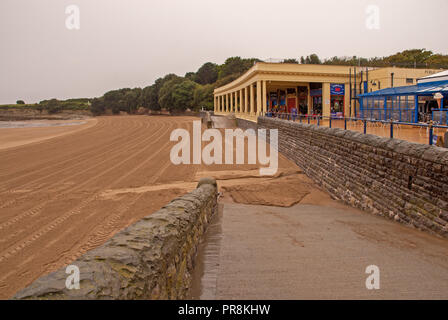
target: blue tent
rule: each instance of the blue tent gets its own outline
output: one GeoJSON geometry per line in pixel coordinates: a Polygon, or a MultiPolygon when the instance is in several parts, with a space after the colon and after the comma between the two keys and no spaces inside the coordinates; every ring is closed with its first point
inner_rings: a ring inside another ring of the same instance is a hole
{"type": "MultiPolygon", "coordinates": [[[[392,119],[398,121],[415,123],[419,121],[419,101],[419,97],[431,97],[437,93],[443,94],[442,105],[444,99],[448,99],[448,80],[420,83],[416,85],[389,88],[367,93],[358,95],[360,104],[360,118],[380,120],[388,120],[392,119]]],[[[442,124],[447,124],[447,109],[432,109],[432,119],[442,124]]],[[[422,98],[428,101],[432,99],[422,98]]]]}

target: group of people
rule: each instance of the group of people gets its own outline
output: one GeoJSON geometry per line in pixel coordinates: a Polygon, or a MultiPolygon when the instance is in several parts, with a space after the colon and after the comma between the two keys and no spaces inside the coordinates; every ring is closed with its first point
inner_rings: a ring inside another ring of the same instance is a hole
{"type": "Polygon", "coordinates": [[[296,107],[291,108],[290,112],[288,112],[288,110],[286,106],[272,106],[274,107],[269,107],[269,109],[266,115],[266,116],[271,117],[275,117],[283,119],[292,119],[295,121],[298,117],[298,111],[296,107]]]}

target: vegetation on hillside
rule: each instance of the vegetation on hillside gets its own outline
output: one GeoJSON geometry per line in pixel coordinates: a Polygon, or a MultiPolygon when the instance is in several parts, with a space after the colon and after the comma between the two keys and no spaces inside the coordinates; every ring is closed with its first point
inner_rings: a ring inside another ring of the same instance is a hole
{"type": "Polygon", "coordinates": [[[183,78],[174,74],[169,74],[156,80],[154,84],[145,88],[123,89],[109,91],[101,97],[93,99],[91,109],[94,114],[98,115],[110,111],[116,114],[121,111],[133,113],[141,107],[154,111],[167,110],[172,113],[182,112],[188,109],[197,111],[203,108],[213,110],[213,92],[216,87],[222,86],[234,80],[253,66],[259,59],[245,59],[238,57],[231,57],[226,60],[224,64],[220,65],[208,62],[203,65],[195,72],[188,72],[183,78]]]}
{"type": "Polygon", "coordinates": [[[300,58],[300,63],[309,64],[343,65],[350,66],[388,67],[393,66],[407,68],[425,68],[444,69],[448,69],[448,55],[435,54],[431,51],[424,49],[410,49],[412,50],[407,50],[385,57],[380,57],[366,58],[354,56],[352,57],[334,57],[326,59],[322,62],[316,54],[313,54],[309,56],[300,58]]]}
{"type": "MultiPolygon", "coordinates": [[[[121,112],[136,113],[139,108],[143,108],[153,111],[167,110],[174,114],[188,109],[197,111],[203,108],[213,110],[213,93],[214,89],[230,83],[253,66],[257,62],[262,60],[254,58],[246,59],[239,57],[230,57],[221,65],[210,62],[205,63],[195,72],[188,72],[182,77],[174,74],[170,74],[158,79],[151,85],[144,88],[126,88],[109,91],[101,97],[90,99],[72,99],[61,101],[54,99],[43,101],[34,105],[25,104],[24,100],[18,100],[16,105],[0,106],[2,108],[35,108],[39,110],[46,110],[50,113],[55,113],[65,110],[91,110],[93,114],[98,115],[110,112],[117,114],[121,112]]],[[[412,49],[397,53],[390,56],[369,58],[357,57],[334,57],[322,60],[316,53],[304,57],[284,59],[282,63],[307,64],[314,64],[380,67],[397,66],[395,67],[448,69],[448,55],[436,54],[425,49],[412,49]]]]}
{"type": "MultiPolygon", "coordinates": [[[[255,58],[245,59],[238,57],[230,57],[221,66],[208,61],[195,72],[187,72],[183,78],[173,74],[169,74],[162,78],[157,79],[153,85],[140,89],[121,89],[108,92],[103,97],[92,100],[92,110],[94,114],[101,114],[110,109],[114,114],[122,111],[133,113],[140,107],[155,111],[163,109],[173,112],[179,112],[187,109],[198,110],[203,107],[209,110],[213,110],[213,90],[231,82],[249,69],[257,62],[261,60],[255,58]]],[[[307,64],[314,64],[383,67],[393,66],[415,68],[448,68],[448,55],[435,54],[425,49],[414,49],[403,51],[387,57],[364,58],[360,57],[334,57],[322,60],[316,53],[304,57],[284,59],[282,63],[307,64]]]]}
{"type": "Polygon", "coordinates": [[[15,105],[0,105],[0,109],[33,109],[41,112],[46,111],[50,114],[55,114],[60,112],[64,110],[68,110],[72,111],[77,110],[84,110],[88,111],[90,108],[90,99],[84,98],[79,99],[57,100],[58,99],[44,100],[35,104],[27,104],[22,100],[18,100],[15,105]]]}

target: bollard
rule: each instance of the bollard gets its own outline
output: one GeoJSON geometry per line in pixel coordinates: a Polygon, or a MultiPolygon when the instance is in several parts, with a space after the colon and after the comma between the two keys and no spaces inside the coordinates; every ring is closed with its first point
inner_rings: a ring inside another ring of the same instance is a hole
{"type": "Polygon", "coordinates": [[[432,119],[429,123],[429,145],[433,145],[433,124],[432,119]]]}
{"type": "Polygon", "coordinates": [[[344,130],[347,130],[347,120],[348,119],[344,118],[344,130]]]}
{"type": "Polygon", "coordinates": [[[310,118],[308,114],[307,118],[308,120],[308,124],[310,124],[310,118]]]}
{"type": "Polygon", "coordinates": [[[367,121],[365,120],[363,121],[364,125],[364,134],[368,133],[367,132],[367,121]]]}
{"type": "Polygon", "coordinates": [[[321,125],[320,124],[320,118],[318,115],[317,120],[317,126],[321,125]]]}
{"type": "Polygon", "coordinates": [[[390,138],[393,138],[394,136],[394,130],[393,123],[393,119],[390,119],[390,138]]]}
{"type": "Polygon", "coordinates": [[[332,128],[332,118],[330,115],[329,122],[329,128],[332,128]]]}

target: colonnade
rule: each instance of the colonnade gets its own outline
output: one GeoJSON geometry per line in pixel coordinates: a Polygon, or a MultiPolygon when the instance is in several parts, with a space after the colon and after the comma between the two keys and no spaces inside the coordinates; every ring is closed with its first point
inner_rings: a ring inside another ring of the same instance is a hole
{"type": "Polygon", "coordinates": [[[227,92],[214,95],[214,111],[217,112],[233,113],[240,114],[242,113],[252,115],[258,115],[267,111],[267,97],[266,80],[259,80],[249,84],[248,86],[240,87],[227,92]]]}

